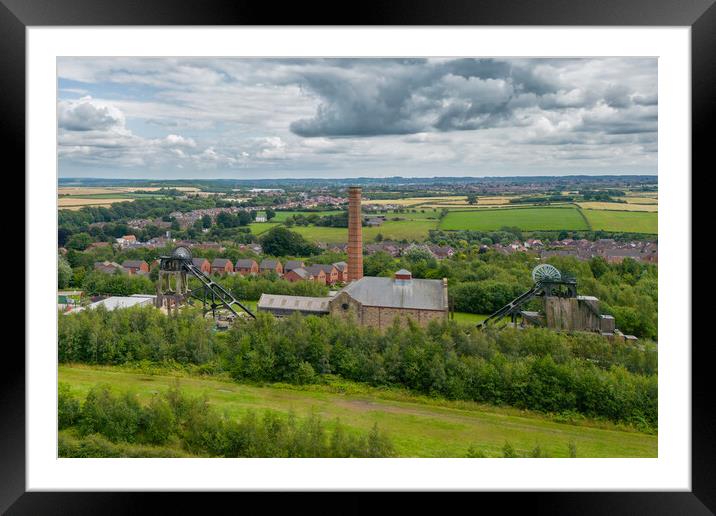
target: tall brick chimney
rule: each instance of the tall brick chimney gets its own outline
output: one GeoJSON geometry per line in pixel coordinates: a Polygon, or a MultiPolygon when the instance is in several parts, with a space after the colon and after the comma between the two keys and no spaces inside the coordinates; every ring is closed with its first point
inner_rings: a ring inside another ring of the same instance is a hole
{"type": "Polygon", "coordinates": [[[349,187],[348,192],[349,199],[348,218],[348,281],[352,281],[357,280],[363,277],[363,258],[362,235],[361,196],[361,187],[349,187]]]}

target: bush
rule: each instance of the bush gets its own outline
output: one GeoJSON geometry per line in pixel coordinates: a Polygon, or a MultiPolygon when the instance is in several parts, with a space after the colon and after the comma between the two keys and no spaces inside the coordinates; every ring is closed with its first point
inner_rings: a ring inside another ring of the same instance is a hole
{"type": "MultiPolygon", "coordinates": [[[[252,411],[237,420],[219,413],[210,407],[206,397],[187,397],[176,384],[166,392],[155,396],[146,407],[142,407],[132,393],[113,394],[106,385],[96,385],[88,393],[79,416],[68,427],[76,426],[82,441],[73,440],[70,434],[60,434],[58,444],[60,457],[95,457],[140,456],[179,456],[184,454],[232,457],[387,457],[396,455],[391,440],[374,425],[367,435],[347,434],[337,419],[334,431],[329,433],[320,417],[313,413],[299,421],[292,412],[285,416],[267,410],[261,419],[252,411]],[[175,441],[184,451],[173,448],[164,452],[146,445],[163,445],[175,441]]],[[[63,399],[68,399],[66,385],[63,389],[63,399]]]]}
{"type": "Polygon", "coordinates": [[[71,395],[70,385],[63,383],[58,383],[58,427],[61,429],[74,425],[78,422],[80,415],[80,404],[78,400],[71,395]]]}

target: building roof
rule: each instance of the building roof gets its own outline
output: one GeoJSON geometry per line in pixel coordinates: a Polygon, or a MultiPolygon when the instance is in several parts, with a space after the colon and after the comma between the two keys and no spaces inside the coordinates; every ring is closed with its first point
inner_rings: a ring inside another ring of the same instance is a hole
{"type": "Polygon", "coordinates": [[[235,267],[238,268],[252,268],[252,266],[256,263],[255,260],[251,259],[238,259],[236,262],[235,267]]]}
{"type": "Polygon", "coordinates": [[[212,267],[224,267],[228,264],[231,264],[231,261],[227,259],[221,258],[215,258],[212,263],[212,267]]]}
{"type": "Polygon", "coordinates": [[[347,263],[344,261],[339,261],[332,264],[340,271],[348,270],[347,269],[347,263]]]}
{"type": "Polygon", "coordinates": [[[201,267],[207,260],[204,258],[192,258],[192,262],[194,266],[201,267]]]}
{"type": "Polygon", "coordinates": [[[298,267],[296,268],[290,269],[289,272],[291,272],[295,274],[304,279],[307,279],[313,276],[304,268],[302,267],[298,267]]]}
{"type": "MultiPolygon", "coordinates": [[[[321,272],[326,273],[326,271],[323,265],[319,264],[316,264],[305,267],[305,270],[309,273],[314,276],[318,276],[321,272]]],[[[329,271],[327,272],[330,272],[330,268],[329,271]]]]}
{"type": "Polygon", "coordinates": [[[265,259],[261,261],[260,266],[261,269],[269,268],[270,269],[276,269],[278,262],[279,264],[278,260],[265,259]]]}
{"type": "Polygon", "coordinates": [[[126,260],[122,262],[122,267],[129,268],[137,268],[141,267],[142,264],[147,265],[147,263],[143,260],[126,260]]]}
{"type": "Polygon", "coordinates": [[[304,267],[304,262],[299,260],[287,260],[284,266],[284,270],[287,272],[293,269],[304,267]]]}
{"type": "Polygon", "coordinates": [[[259,310],[287,310],[308,312],[325,313],[329,312],[329,302],[330,298],[318,297],[297,296],[268,294],[263,293],[260,298],[257,305],[259,310]]]}
{"type": "Polygon", "coordinates": [[[366,276],[349,284],[342,291],[362,304],[367,306],[435,310],[447,310],[442,280],[424,279],[413,279],[408,282],[396,282],[393,278],[366,276]]]}
{"type": "Polygon", "coordinates": [[[150,295],[146,295],[144,296],[113,296],[90,304],[87,308],[92,309],[102,306],[109,311],[120,308],[124,308],[141,305],[152,305],[156,296],[150,295]]]}

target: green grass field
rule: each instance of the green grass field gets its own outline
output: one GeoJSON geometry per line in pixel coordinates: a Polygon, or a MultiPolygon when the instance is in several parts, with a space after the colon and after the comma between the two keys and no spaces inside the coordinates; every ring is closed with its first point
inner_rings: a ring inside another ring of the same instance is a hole
{"type": "Polygon", "coordinates": [[[252,233],[257,234],[255,235],[260,235],[281,224],[279,223],[270,222],[258,223],[255,222],[248,225],[252,233]]]}
{"type": "Polygon", "coordinates": [[[453,320],[459,323],[464,324],[477,324],[485,320],[489,315],[487,314],[476,314],[460,312],[453,312],[453,320]]]}
{"type": "Polygon", "coordinates": [[[550,207],[524,208],[499,209],[464,211],[453,211],[447,214],[440,224],[440,229],[449,230],[472,230],[487,231],[498,230],[503,227],[518,227],[524,231],[537,230],[584,230],[588,229],[586,222],[575,207],[554,208],[550,207]]]}
{"type": "MultiPolygon", "coordinates": [[[[576,443],[577,457],[657,457],[657,436],[616,429],[608,424],[588,426],[556,422],[541,416],[509,408],[498,408],[466,402],[451,402],[409,395],[403,391],[371,388],[360,384],[342,383],[332,386],[305,386],[301,388],[277,385],[263,387],[240,384],[225,380],[194,377],[184,377],[179,380],[181,389],[192,395],[206,394],[211,404],[231,416],[237,416],[251,409],[258,411],[269,409],[281,412],[292,410],[300,417],[312,410],[329,423],[338,418],[350,430],[368,431],[376,422],[391,438],[399,455],[405,457],[464,457],[471,444],[489,456],[499,456],[506,440],[519,452],[526,453],[538,445],[550,457],[567,457],[569,441],[576,443]]],[[[120,390],[132,390],[146,403],[154,393],[166,390],[176,379],[171,376],[141,374],[110,367],[68,366],[59,366],[59,381],[69,383],[76,396],[84,397],[92,386],[105,382],[120,390]]]]}
{"type": "MultiPolygon", "coordinates": [[[[422,241],[427,238],[429,229],[436,229],[437,220],[413,220],[395,221],[389,220],[377,227],[363,227],[363,240],[367,243],[373,242],[377,234],[382,234],[384,240],[397,240],[422,241]]],[[[348,234],[347,228],[343,228],[308,226],[295,226],[290,229],[301,234],[308,240],[314,242],[324,242],[330,244],[347,242],[348,234]]]]}
{"type": "Polygon", "coordinates": [[[618,232],[627,232],[653,234],[658,234],[658,213],[652,212],[618,211],[596,210],[585,209],[583,212],[589,221],[594,230],[600,230],[618,232]]]}
{"type": "Polygon", "coordinates": [[[271,222],[284,222],[288,217],[300,214],[306,216],[315,214],[321,216],[335,215],[341,213],[343,210],[333,210],[329,211],[312,212],[306,211],[277,211],[274,218],[271,219],[271,222]]]}

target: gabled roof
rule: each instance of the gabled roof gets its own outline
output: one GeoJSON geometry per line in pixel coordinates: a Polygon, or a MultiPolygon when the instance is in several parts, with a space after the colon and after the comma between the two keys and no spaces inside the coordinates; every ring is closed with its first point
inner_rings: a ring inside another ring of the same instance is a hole
{"type": "Polygon", "coordinates": [[[256,265],[256,261],[252,259],[238,259],[235,264],[236,269],[237,268],[248,268],[248,269],[252,268],[255,263],[256,265]]]}
{"type": "Polygon", "coordinates": [[[435,310],[447,310],[442,280],[424,279],[413,279],[409,282],[397,282],[392,278],[366,276],[349,284],[342,291],[365,306],[435,310]]]}
{"type": "Polygon", "coordinates": [[[260,266],[261,269],[269,268],[270,269],[276,269],[278,262],[279,264],[278,260],[265,259],[261,261],[260,266]]]}
{"type": "Polygon", "coordinates": [[[323,266],[319,264],[316,264],[305,267],[305,268],[307,272],[314,276],[319,276],[321,272],[322,273],[326,274],[326,272],[323,266]]]}
{"type": "Polygon", "coordinates": [[[290,270],[302,267],[304,267],[304,262],[300,260],[289,260],[285,262],[284,269],[287,273],[290,270]]]}
{"type": "Polygon", "coordinates": [[[141,267],[142,264],[147,265],[147,263],[143,260],[126,260],[122,262],[122,267],[129,268],[137,268],[141,267]]]}
{"type": "Polygon", "coordinates": [[[193,265],[200,267],[207,261],[205,258],[193,258],[192,261],[193,265]]]}
{"type": "Polygon", "coordinates": [[[336,262],[332,264],[340,271],[343,271],[347,269],[347,263],[344,261],[339,261],[341,262],[336,262]]]}
{"type": "Polygon", "coordinates": [[[291,272],[297,275],[303,279],[308,279],[312,277],[312,276],[305,268],[301,267],[298,267],[290,270],[289,272],[291,272]]]}
{"type": "Polygon", "coordinates": [[[231,261],[227,259],[221,258],[218,258],[214,259],[211,265],[213,267],[224,267],[228,264],[231,264],[231,261]]]}

